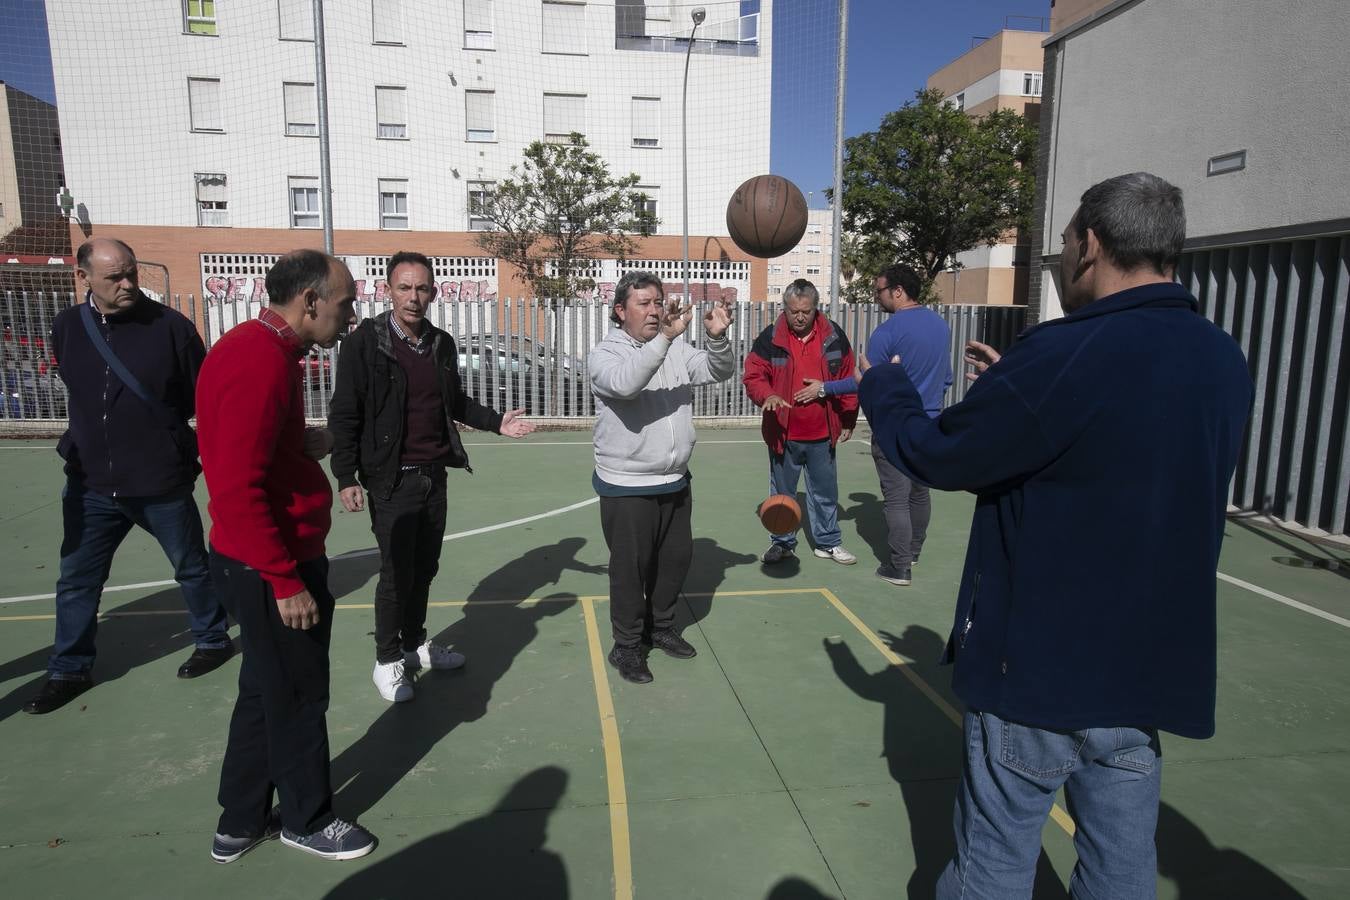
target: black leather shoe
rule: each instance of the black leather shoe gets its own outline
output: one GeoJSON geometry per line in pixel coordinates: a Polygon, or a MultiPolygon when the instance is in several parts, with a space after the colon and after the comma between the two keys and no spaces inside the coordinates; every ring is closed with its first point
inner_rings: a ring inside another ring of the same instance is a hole
{"type": "Polygon", "coordinates": [[[637,684],[649,683],[654,679],[647,665],[644,654],[639,647],[628,647],[616,644],[608,655],[608,662],[615,667],[622,678],[627,681],[637,684]]]}
{"type": "Polygon", "coordinates": [[[45,714],[59,709],[93,686],[92,680],[55,680],[49,679],[43,686],[37,696],[24,705],[23,711],[30,714],[45,714]]]}
{"type": "Polygon", "coordinates": [[[230,644],[220,648],[196,648],[191,655],[179,668],[177,672],[177,677],[184,679],[199,677],[217,669],[232,657],[234,653],[234,646],[230,644]]]}
{"type": "Polygon", "coordinates": [[[654,630],[650,642],[652,646],[663,651],[669,656],[679,659],[688,659],[697,655],[697,650],[677,632],[672,629],[654,630]]]}

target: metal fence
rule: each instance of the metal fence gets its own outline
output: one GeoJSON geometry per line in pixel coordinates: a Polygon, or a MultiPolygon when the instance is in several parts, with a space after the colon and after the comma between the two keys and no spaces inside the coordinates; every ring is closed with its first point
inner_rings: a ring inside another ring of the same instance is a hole
{"type": "Polygon", "coordinates": [[[1232,504],[1331,534],[1345,535],[1350,528],[1350,378],[1350,336],[1347,332],[1347,302],[1350,297],[1350,232],[1330,236],[1194,250],[1183,255],[1178,277],[1199,300],[1204,313],[1237,340],[1247,358],[1255,385],[1255,407],[1232,487],[1232,504]]]}
{"type": "MultiPolygon", "coordinates": [[[[609,305],[599,300],[553,304],[539,301],[504,298],[478,301],[433,302],[428,319],[456,337],[461,369],[469,394],[498,409],[524,408],[528,415],[562,419],[586,419],[595,413],[585,366],[587,354],[609,329],[609,305]]],[[[65,392],[45,347],[55,313],[74,302],[74,295],[8,293],[0,310],[4,317],[6,392],[10,400],[0,419],[39,421],[61,420],[66,416],[65,392]]],[[[946,402],[960,401],[966,390],[961,357],[965,341],[971,337],[1005,349],[1021,329],[1026,314],[1023,307],[941,306],[936,308],[953,328],[952,359],[955,380],[946,402]]],[[[197,322],[208,344],[234,326],[259,314],[261,299],[201,303],[194,295],[177,295],[170,304],[197,322]]],[[[695,389],[694,412],[697,416],[754,419],[759,415],[736,377],[728,381],[695,389]]],[[[325,419],[340,350],[315,349],[304,363],[306,417],[325,419]]],[[[781,314],[781,302],[740,302],[730,333],[738,359],[743,359],[758,334],[781,314]]],[[[860,348],[886,315],[874,305],[826,304],[822,311],[840,324],[854,346],[860,348]]],[[[388,308],[387,301],[359,300],[358,317],[370,317],[388,308]]],[[[702,340],[702,321],[695,315],[687,335],[696,345],[702,340]]]]}

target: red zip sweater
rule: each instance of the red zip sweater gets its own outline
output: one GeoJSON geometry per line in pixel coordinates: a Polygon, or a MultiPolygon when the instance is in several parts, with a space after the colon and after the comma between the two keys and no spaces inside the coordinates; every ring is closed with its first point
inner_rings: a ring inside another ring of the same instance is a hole
{"type": "Polygon", "coordinates": [[[200,371],[196,395],[200,457],[209,494],[210,542],[214,549],[258,571],[279,598],[298,595],[305,587],[297,573],[297,564],[323,555],[331,521],[332,489],[321,465],[303,454],[304,420],[301,370],[296,361],[304,354],[295,340],[254,319],[234,327],[211,348],[200,371]]]}

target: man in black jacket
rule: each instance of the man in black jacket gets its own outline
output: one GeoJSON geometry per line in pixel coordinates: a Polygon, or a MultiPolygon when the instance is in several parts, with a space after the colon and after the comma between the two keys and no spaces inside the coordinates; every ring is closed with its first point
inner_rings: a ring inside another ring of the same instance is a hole
{"type": "Polygon", "coordinates": [[[344,508],[351,513],[365,508],[362,484],[369,493],[372,528],[381,553],[381,571],[375,594],[376,656],[373,679],[383,699],[393,702],[412,700],[413,690],[405,669],[454,669],[464,664],[464,656],[428,640],[425,625],[430,583],[437,573],[446,520],[446,467],[468,468],[468,459],[453,422],[519,439],[535,428],[520,418],[521,408],[501,414],[470,399],[460,382],[455,344],[450,335],[426,322],[425,314],[435,292],[431,262],[421,253],[401,252],[390,258],[386,274],[393,310],[362,322],[343,344],[328,422],[334,441],[331,464],[344,508]]]}
{"type": "Polygon", "coordinates": [[[69,426],[58,445],[68,480],[62,495],[64,531],[56,596],[56,632],[45,685],[24,711],[40,715],[57,709],[91,687],[99,603],[115,550],[135,524],[154,534],[172,564],[188,609],[196,649],[177,671],[180,678],[192,678],[214,670],[233,655],[225,614],[211,583],[200,516],[192,494],[198,469],[196,438],[187,421],[193,416],[195,381],[206,351],[194,325],[182,315],[146,297],[139,291],[136,258],[130,247],[118,240],[96,238],[83,244],[77,252],[77,279],[87,301],[63,311],[53,323],[52,346],[69,398],[69,426]],[[109,359],[118,361],[137,384],[129,384],[109,359]]]}

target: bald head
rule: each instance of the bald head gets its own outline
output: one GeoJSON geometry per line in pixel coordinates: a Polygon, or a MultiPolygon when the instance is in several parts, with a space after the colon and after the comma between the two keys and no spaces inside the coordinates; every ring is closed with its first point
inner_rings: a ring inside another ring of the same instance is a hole
{"type": "Polygon", "coordinates": [[[105,314],[113,314],[131,307],[140,297],[137,263],[134,251],[125,243],[117,239],[100,237],[88,240],[79,247],[76,257],[77,269],[77,282],[99,311],[105,314]]]}

